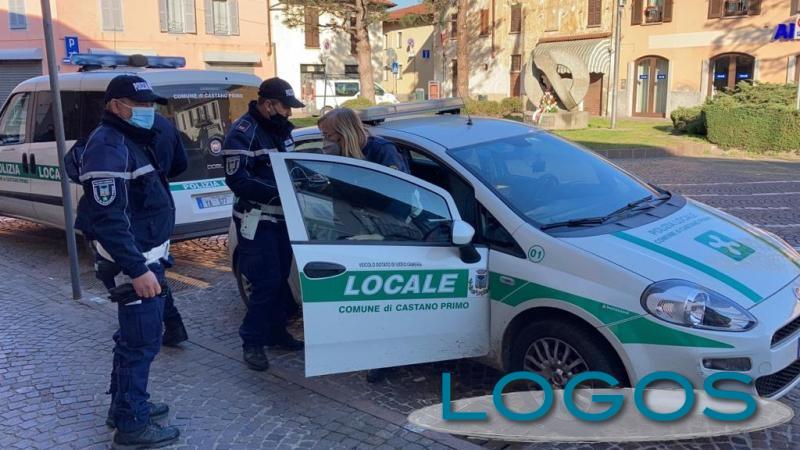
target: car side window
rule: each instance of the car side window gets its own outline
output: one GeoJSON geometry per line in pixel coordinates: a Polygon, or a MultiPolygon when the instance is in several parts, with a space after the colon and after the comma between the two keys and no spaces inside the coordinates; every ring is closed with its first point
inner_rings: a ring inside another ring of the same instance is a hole
{"type": "Polygon", "coordinates": [[[481,207],[481,211],[480,215],[481,221],[481,228],[480,226],[482,240],[494,250],[500,251],[520,258],[527,258],[525,253],[513,237],[494,216],[485,209],[481,207]]]}
{"type": "Polygon", "coordinates": [[[359,82],[336,82],[335,85],[335,95],[342,97],[351,97],[357,95],[359,91],[359,82]]]}
{"type": "Polygon", "coordinates": [[[380,87],[381,86],[375,85],[375,93],[377,96],[381,96],[385,95],[385,91],[380,87]]]}
{"type": "Polygon", "coordinates": [[[295,142],[294,152],[301,152],[321,154],[323,153],[323,141],[320,139],[312,139],[310,140],[301,140],[295,142]]]}
{"type": "Polygon", "coordinates": [[[0,118],[0,146],[5,145],[12,145],[26,143],[26,129],[29,107],[30,93],[18,93],[11,97],[0,118]]]}
{"type": "Polygon", "coordinates": [[[81,117],[79,137],[84,138],[88,138],[96,127],[100,124],[105,107],[104,92],[90,91],[86,92],[81,92],[79,101],[82,113],[81,117]]]}
{"type": "Polygon", "coordinates": [[[294,182],[296,196],[310,241],[324,242],[337,241],[377,241],[450,245],[453,220],[446,200],[436,193],[417,185],[388,174],[344,163],[296,160],[288,162],[288,168],[294,182]]]}
{"type": "MultiPolygon", "coordinates": [[[[36,105],[34,119],[33,138],[33,142],[54,142],[56,139],[53,118],[53,108],[52,93],[49,91],[41,91],[36,93],[35,101],[36,105]]],[[[81,115],[78,102],[78,93],[74,91],[62,91],[61,94],[65,136],[66,140],[77,140],[80,136],[80,123],[81,115]]]]}

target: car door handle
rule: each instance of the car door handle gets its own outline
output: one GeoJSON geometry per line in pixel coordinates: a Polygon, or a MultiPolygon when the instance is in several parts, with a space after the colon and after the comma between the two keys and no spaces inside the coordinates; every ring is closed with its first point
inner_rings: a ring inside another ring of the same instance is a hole
{"type": "Polygon", "coordinates": [[[327,262],[310,262],[304,267],[303,272],[308,278],[314,279],[327,278],[336,276],[346,272],[346,267],[339,264],[327,262]]]}
{"type": "Polygon", "coordinates": [[[515,285],[515,281],[513,278],[506,276],[501,276],[500,275],[499,280],[502,284],[513,287],[515,285]]]}
{"type": "Polygon", "coordinates": [[[35,156],[36,155],[32,154],[30,156],[30,164],[29,169],[30,173],[35,173],[36,171],[36,161],[35,156]]]}
{"type": "Polygon", "coordinates": [[[22,173],[27,173],[29,172],[28,165],[28,156],[27,154],[23,154],[22,157],[22,173]]]}

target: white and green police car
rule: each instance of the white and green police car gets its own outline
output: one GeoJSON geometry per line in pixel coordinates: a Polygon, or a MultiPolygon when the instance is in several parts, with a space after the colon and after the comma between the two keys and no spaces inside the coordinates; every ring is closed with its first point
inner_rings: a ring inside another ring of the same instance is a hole
{"type": "Polygon", "coordinates": [[[304,310],[307,376],[475,356],[504,371],[527,370],[542,374],[556,386],[563,386],[572,375],[591,370],[609,373],[631,385],[649,373],[665,370],[682,373],[700,387],[704,378],[718,371],[738,371],[754,377],[754,391],[765,397],[781,397],[800,381],[800,255],[780,238],[717,210],[646,183],[596,155],[548,133],[521,123],[451,114],[461,106],[454,100],[371,108],[361,114],[371,133],[392,141],[410,158],[411,175],[360,160],[302,152],[320,150],[322,137],[315,127],[295,132],[297,152],[271,155],[298,270],[304,310]]]}
{"type": "MultiPolygon", "coordinates": [[[[234,197],[225,184],[221,154],[224,135],[231,123],[247,110],[248,102],[256,97],[260,79],[254,75],[204,70],[175,70],[184,64],[183,58],[110,55],[73,55],[75,62],[83,67],[84,71],[59,75],[66,138],[68,148],[78,139],[87,137],[98,124],[104,109],[104,92],[111,79],[120,74],[135,73],[149,81],[158,94],[168,99],[169,105],[158,107],[158,111],[176,125],[188,154],[189,169],[170,183],[176,206],[176,228],[173,238],[188,238],[227,232],[234,197]]],[[[55,133],[51,112],[53,103],[48,76],[26,80],[13,90],[0,113],[0,215],[16,217],[63,228],[64,220],[55,133]]],[[[82,194],[81,186],[71,185],[74,207],[82,194]]]]}

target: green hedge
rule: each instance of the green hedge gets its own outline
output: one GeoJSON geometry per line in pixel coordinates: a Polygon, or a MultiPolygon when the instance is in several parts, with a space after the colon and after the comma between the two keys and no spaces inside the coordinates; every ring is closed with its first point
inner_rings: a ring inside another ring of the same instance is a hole
{"type": "Polygon", "coordinates": [[[705,118],[702,105],[688,108],[682,107],[675,110],[671,113],[671,118],[674,130],[679,133],[687,133],[697,135],[705,135],[707,132],[705,118]]]}
{"type": "Polygon", "coordinates": [[[375,104],[366,98],[362,97],[358,97],[358,98],[346,101],[340,106],[356,110],[368,108],[375,104]]]}
{"type": "Polygon", "coordinates": [[[492,117],[505,117],[514,114],[521,114],[523,111],[522,99],[517,97],[504,98],[500,101],[480,100],[474,100],[470,99],[465,101],[467,112],[474,115],[492,117]]]}
{"type": "Polygon", "coordinates": [[[790,151],[796,151],[800,149],[800,113],[787,106],[771,104],[750,105],[726,100],[719,101],[715,100],[706,105],[704,109],[707,124],[709,141],[725,148],[735,148],[754,152],[777,151],[781,152],[790,151]]]}

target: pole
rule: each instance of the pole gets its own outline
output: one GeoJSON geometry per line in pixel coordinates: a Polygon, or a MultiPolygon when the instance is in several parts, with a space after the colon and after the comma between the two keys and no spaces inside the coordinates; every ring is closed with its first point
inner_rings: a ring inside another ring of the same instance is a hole
{"type": "Polygon", "coordinates": [[[67,246],[70,262],[70,269],[73,299],[77,300],[81,298],[81,292],[77,248],[74,226],[71,191],[63,163],[66,147],[63,115],[58,76],[57,56],[55,50],[53,32],[51,9],[49,0],[41,0],[42,16],[51,91],[53,102],[52,114],[55,127],[59,165],[59,173],[61,184],[67,246]]]}
{"type": "Polygon", "coordinates": [[[615,129],[617,125],[618,106],[619,74],[620,70],[621,48],[621,26],[625,4],[625,0],[618,0],[617,8],[615,18],[614,43],[614,65],[613,72],[612,89],[611,93],[612,97],[611,129],[615,129]]]}

